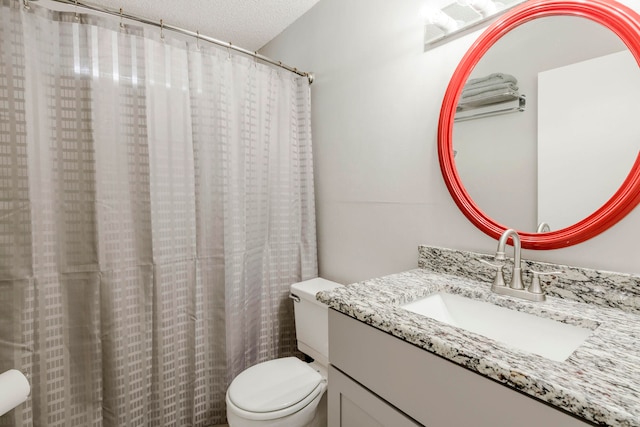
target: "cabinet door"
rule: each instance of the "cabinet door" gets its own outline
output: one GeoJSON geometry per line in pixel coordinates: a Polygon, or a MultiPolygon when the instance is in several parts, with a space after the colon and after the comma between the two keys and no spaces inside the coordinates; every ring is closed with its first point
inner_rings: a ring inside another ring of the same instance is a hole
{"type": "Polygon", "coordinates": [[[332,366],[329,366],[328,411],[328,427],[417,427],[421,426],[391,405],[332,366]]]}

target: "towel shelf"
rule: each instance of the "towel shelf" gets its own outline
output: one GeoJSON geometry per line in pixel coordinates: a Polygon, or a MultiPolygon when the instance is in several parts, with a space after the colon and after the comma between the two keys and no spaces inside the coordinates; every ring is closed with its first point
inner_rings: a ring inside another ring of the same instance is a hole
{"type": "Polygon", "coordinates": [[[492,116],[506,114],[516,112],[524,112],[526,108],[526,99],[525,95],[519,95],[512,100],[470,109],[462,110],[456,113],[454,121],[458,122],[470,120],[492,116]]]}

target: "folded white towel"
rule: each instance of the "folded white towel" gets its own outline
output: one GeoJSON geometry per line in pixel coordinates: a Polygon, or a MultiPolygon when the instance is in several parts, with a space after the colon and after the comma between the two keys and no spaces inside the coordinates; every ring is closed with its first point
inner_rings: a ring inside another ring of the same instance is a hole
{"type": "Polygon", "coordinates": [[[471,108],[475,108],[480,106],[504,102],[516,99],[519,95],[518,91],[516,91],[509,89],[498,89],[495,90],[468,97],[459,101],[457,108],[457,110],[463,110],[471,108]]]}
{"type": "Polygon", "coordinates": [[[464,89],[473,89],[486,86],[490,86],[495,84],[506,83],[512,83],[517,84],[517,79],[512,75],[504,73],[493,73],[486,76],[478,78],[469,79],[465,85],[464,89]]]}
{"type": "Polygon", "coordinates": [[[505,83],[499,83],[480,87],[476,87],[469,89],[464,89],[461,95],[463,99],[468,97],[477,95],[483,93],[503,89],[510,89],[516,91],[518,90],[518,86],[512,82],[507,82],[505,83]]]}

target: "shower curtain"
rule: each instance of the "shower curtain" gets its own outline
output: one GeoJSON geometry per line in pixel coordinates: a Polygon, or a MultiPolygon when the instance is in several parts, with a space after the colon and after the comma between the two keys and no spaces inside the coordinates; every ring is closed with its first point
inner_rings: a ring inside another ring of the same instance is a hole
{"type": "Polygon", "coordinates": [[[121,28],[117,20],[49,11],[32,3],[28,11],[16,0],[0,0],[0,372],[16,367],[27,375],[33,389],[27,402],[1,418],[1,426],[210,426],[225,422],[224,392],[233,376],[257,362],[293,354],[296,346],[289,284],[317,276],[309,85],[305,78],[260,64],[227,50],[128,24],[121,28]]]}

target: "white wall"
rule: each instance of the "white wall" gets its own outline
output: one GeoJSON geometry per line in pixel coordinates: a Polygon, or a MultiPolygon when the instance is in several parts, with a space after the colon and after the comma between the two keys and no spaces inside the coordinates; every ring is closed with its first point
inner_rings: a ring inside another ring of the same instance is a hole
{"type": "MultiPolygon", "coordinates": [[[[461,213],[452,200],[441,177],[437,155],[436,134],[440,107],[447,84],[459,60],[478,35],[479,31],[427,52],[423,51],[423,26],[419,12],[423,2],[418,0],[321,0],[317,5],[260,51],[266,55],[315,73],[316,79],[312,86],[312,113],[320,274],[327,279],[348,283],[417,267],[417,245],[425,244],[490,253],[495,251],[496,242],[474,227],[461,213]]],[[[640,272],[640,246],[634,242],[640,235],[640,209],[636,209],[612,229],[590,241],[565,249],[550,251],[524,251],[524,256],[532,259],[626,272],[640,272]]],[[[640,10],[640,0],[624,1],[640,10]]]]}

